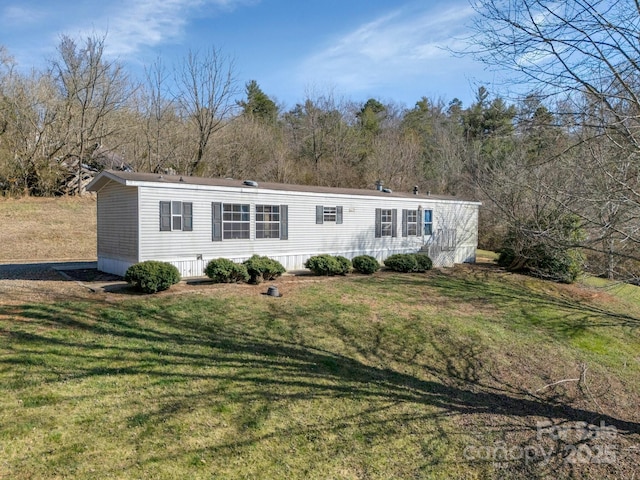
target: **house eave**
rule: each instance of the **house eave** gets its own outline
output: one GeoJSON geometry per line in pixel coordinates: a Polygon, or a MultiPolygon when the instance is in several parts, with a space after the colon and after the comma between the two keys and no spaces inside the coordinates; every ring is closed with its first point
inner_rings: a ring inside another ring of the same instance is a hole
{"type": "Polygon", "coordinates": [[[114,181],[126,186],[156,188],[169,188],[191,190],[237,192],[250,194],[261,193],[281,194],[285,193],[313,197],[325,197],[329,195],[334,197],[351,198],[356,197],[374,199],[387,198],[391,200],[414,200],[418,202],[443,202],[457,204],[475,205],[480,206],[481,202],[465,200],[461,198],[437,195],[416,195],[400,192],[386,193],[373,190],[335,188],[336,187],[316,187],[301,185],[276,184],[267,182],[261,183],[257,186],[249,186],[240,180],[224,179],[212,179],[174,175],[142,174],[107,171],[103,171],[88,185],[87,190],[97,191],[104,187],[109,181],[114,181]]]}

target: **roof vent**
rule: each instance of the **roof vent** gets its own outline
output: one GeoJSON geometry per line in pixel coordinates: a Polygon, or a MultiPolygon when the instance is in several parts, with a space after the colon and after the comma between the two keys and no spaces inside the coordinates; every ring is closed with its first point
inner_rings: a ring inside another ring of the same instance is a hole
{"type": "Polygon", "coordinates": [[[417,185],[413,187],[413,194],[416,195],[418,194],[419,187],[417,185]]]}
{"type": "Polygon", "coordinates": [[[382,188],[382,192],[387,193],[392,193],[392,190],[388,188],[382,188]]]}
{"type": "Polygon", "coordinates": [[[259,184],[255,181],[251,180],[245,180],[243,183],[244,185],[253,187],[257,187],[258,185],[259,184]]]}

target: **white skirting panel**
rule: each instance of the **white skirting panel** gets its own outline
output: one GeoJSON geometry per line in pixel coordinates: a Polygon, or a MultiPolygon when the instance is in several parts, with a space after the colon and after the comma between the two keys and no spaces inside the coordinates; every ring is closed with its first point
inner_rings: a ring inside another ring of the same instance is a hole
{"type": "MultiPolygon", "coordinates": [[[[454,251],[444,251],[434,248],[429,248],[428,253],[433,261],[434,267],[449,267],[457,263],[475,263],[475,246],[461,247],[454,251]]],[[[211,258],[189,258],[185,259],[164,260],[177,267],[182,278],[205,277],[204,269],[211,258]]],[[[359,255],[369,255],[374,257],[382,263],[389,255],[400,253],[416,253],[416,248],[408,248],[408,249],[353,251],[322,252],[332,255],[341,255],[351,259],[359,255]]],[[[98,270],[124,277],[127,269],[134,262],[98,257],[98,270]]],[[[302,270],[306,261],[313,254],[293,254],[289,255],[274,255],[269,257],[280,262],[287,271],[302,270]]],[[[245,260],[250,256],[228,258],[239,263],[245,260]]]]}
{"type": "Polygon", "coordinates": [[[109,258],[98,256],[97,269],[100,271],[124,277],[125,274],[128,268],[136,262],[132,262],[118,259],[109,258]]]}
{"type": "MultiPolygon", "coordinates": [[[[177,267],[180,273],[183,278],[198,277],[205,276],[204,271],[208,262],[212,258],[203,258],[203,260],[189,259],[185,259],[167,260],[177,267]]],[[[365,254],[373,256],[381,262],[390,255],[398,253],[416,253],[416,248],[373,251],[335,251],[321,252],[332,255],[341,255],[347,258],[351,259],[356,256],[365,254]]],[[[268,255],[268,257],[281,263],[287,271],[303,270],[305,261],[315,254],[305,253],[307,254],[298,253],[300,254],[278,255],[268,255]]],[[[240,263],[249,258],[251,256],[244,256],[240,257],[225,257],[232,261],[240,263]]]]}

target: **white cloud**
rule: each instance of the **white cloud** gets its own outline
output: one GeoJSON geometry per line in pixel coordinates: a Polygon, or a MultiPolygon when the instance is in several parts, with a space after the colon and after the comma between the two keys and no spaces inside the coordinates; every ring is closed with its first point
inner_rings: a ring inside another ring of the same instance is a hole
{"type": "Polygon", "coordinates": [[[23,6],[8,6],[1,11],[1,23],[6,25],[17,26],[27,25],[37,23],[44,16],[42,11],[34,8],[27,8],[23,6]]]}
{"type": "Polygon", "coordinates": [[[317,81],[323,79],[329,80],[339,88],[366,90],[392,83],[397,83],[423,75],[427,75],[441,67],[441,63],[451,58],[447,48],[459,47],[462,41],[458,37],[464,33],[464,24],[475,11],[464,2],[453,7],[435,10],[431,6],[419,11],[409,10],[398,10],[364,25],[334,41],[333,44],[305,59],[299,69],[299,80],[313,79],[317,81]]]}
{"type": "MultiPolygon", "coordinates": [[[[113,7],[106,13],[104,18],[97,20],[101,27],[97,33],[107,33],[107,47],[109,55],[120,56],[131,56],[145,47],[154,47],[165,43],[178,41],[183,35],[188,22],[199,12],[205,8],[220,11],[227,11],[232,10],[238,6],[256,2],[249,0],[144,0],[136,2],[123,2],[119,5],[120,9],[116,11],[113,7]]],[[[95,26],[92,32],[96,31],[95,26]]]]}

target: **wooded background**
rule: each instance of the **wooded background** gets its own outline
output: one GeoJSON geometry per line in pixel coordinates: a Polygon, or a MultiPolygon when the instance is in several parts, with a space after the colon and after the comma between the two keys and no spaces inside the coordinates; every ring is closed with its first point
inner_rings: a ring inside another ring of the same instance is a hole
{"type": "Polygon", "coordinates": [[[254,80],[242,81],[236,77],[233,59],[214,47],[207,51],[191,52],[177,65],[164,65],[161,59],[146,68],[145,81],[135,82],[121,64],[104,56],[106,38],[91,37],[79,42],[64,36],[46,70],[21,74],[8,51],[0,46],[0,191],[5,196],[78,194],[93,172],[106,168],[306,184],[370,188],[380,179],[391,190],[448,194],[481,201],[480,246],[492,250],[507,248],[516,254],[510,266],[517,269],[541,254],[550,262],[572,262],[595,274],[637,281],[640,256],[640,173],[639,168],[640,84],[640,6],[633,0],[610,1],[480,0],[472,2],[478,14],[475,36],[467,53],[490,65],[513,70],[513,85],[478,89],[475,101],[468,106],[455,99],[419,98],[411,108],[373,98],[361,104],[329,92],[309,92],[293,107],[276,103],[254,80]],[[511,86],[524,93],[514,97],[511,86]]]}

